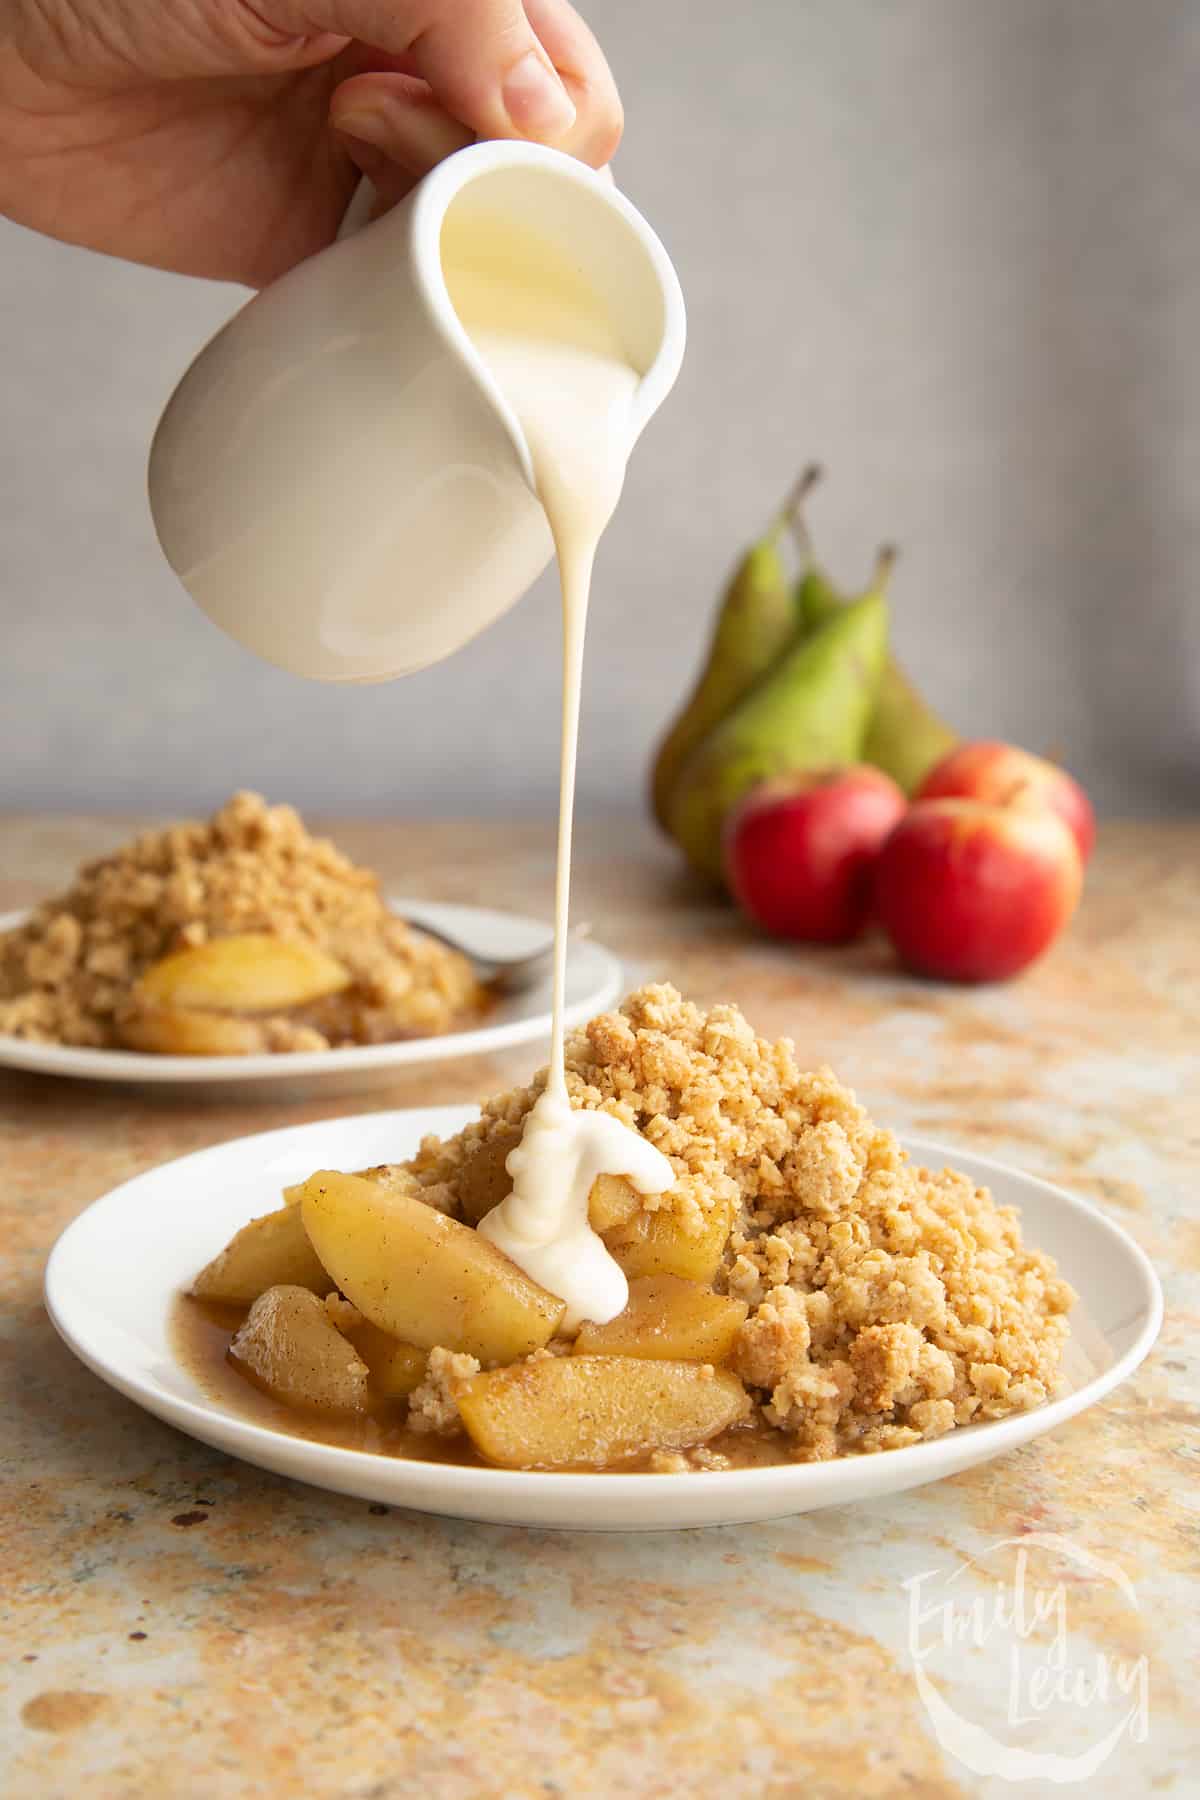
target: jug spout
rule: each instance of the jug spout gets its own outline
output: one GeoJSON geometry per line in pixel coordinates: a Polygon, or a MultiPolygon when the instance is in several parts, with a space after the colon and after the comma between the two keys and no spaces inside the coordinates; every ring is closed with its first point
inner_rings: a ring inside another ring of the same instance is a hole
{"type": "Polygon", "coordinates": [[[552,546],[520,423],[469,335],[452,299],[443,248],[449,237],[469,245],[531,233],[549,244],[599,297],[638,380],[631,416],[631,444],[668,391],[681,365],[685,327],[680,287],[664,249],[632,205],[603,178],[564,155],[532,145],[505,142],[474,145],[439,165],[399,207],[296,268],[247,304],[199,355],[170,400],[152,446],[148,484],[154,521],[167,559],[207,616],[246,646],[292,672],[333,681],[380,680],[430,664],[458,649],[515,603],[550,560],[552,546]]]}
{"type": "Polygon", "coordinates": [[[540,241],[562,260],[599,301],[639,379],[634,402],[630,448],[669,392],[680,370],[686,333],[684,303],[676,273],[659,239],[613,182],[610,171],[596,172],[573,158],[537,146],[509,143],[482,143],[457,153],[432,172],[418,191],[413,223],[415,261],[432,311],[441,318],[451,347],[471,368],[507,425],[529,486],[534,481],[521,426],[460,321],[447,280],[446,240],[451,233],[457,246],[476,244],[479,261],[502,235],[509,263],[517,250],[537,256],[540,241]]]}

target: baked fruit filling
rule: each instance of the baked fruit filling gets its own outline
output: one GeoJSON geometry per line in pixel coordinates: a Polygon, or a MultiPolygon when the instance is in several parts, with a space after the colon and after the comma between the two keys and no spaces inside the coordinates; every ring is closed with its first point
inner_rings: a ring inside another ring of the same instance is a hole
{"type": "Polygon", "coordinates": [[[709,1469],[892,1449],[1041,1404],[1054,1390],[1074,1296],[1048,1257],[1022,1243],[1018,1217],[961,1173],[918,1169],[827,1069],[801,1071],[789,1041],[760,1039],[732,1005],[702,1011],[663,984],[643,988],[569,1038],[566,1071],[573,1106],[608,1111],[666,1153],[677,1177],[667,1193],[645,1198],[620,1178],[601,1176],[590,1191],[589,1219],[629,1279],[629,1305],[616,1319],[563,1333],[563,1303],[526,1275],[474,1227],[509,1191],[504,1165],[545,1078],[486,1103],[478,1119],[450,1139],[427,1139],[409,1162],[355,1172],[321,1171],[287,1192],[277,1210],[245,1227],[193,1283],[192,1300],[235,1308],[227,1354],[236,1369],[320,1435],[320,1422],[362,1415],[401,1423],[400,1452],[418,1455],[431,1437],[491,1464],[515,1468],[709,1469]]]}
{"type": "Polygon", "coordinates": [[[206,823],[184,823],[145,833],[117,852],[80,870],[72,889],[39,905],[21,926],[0,936],[0,1032],[31,1040],[174,1055],[230,1055],[313,1050],[443,1033],[481,1013],[487,1001],[466,959],[423,935],[387,910],[374,873],[350,862],[327,840],[311,836],[294,809],[239,792],[206,823]]]}

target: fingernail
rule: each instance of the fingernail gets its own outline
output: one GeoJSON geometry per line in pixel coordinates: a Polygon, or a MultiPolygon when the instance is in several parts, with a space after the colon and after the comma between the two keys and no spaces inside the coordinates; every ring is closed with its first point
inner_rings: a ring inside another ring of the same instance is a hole
{"type": "Polygon", "coordinates": [[[359,107],[333,113],[331,122],[336,129],[379,148],[387,148],[394,134],[389,119],[382,108],[359,107]]]}
{"type": "Polygon", "coordinates": [[[576,109],[558,76],[535,52],[531,50],[510,70],[503,84],[501,97],[514,128],[526,137],[553,138],[565,134],[576,121],[576,109]]]}

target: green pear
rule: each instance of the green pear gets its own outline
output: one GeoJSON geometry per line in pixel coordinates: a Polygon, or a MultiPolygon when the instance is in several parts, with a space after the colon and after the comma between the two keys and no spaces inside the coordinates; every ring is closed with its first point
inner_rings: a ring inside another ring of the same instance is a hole
{"type": "Polygon", "coordinates": [[[796,635],[801,623],[781,554],[780,540],[798,505],[818,476],[811,468],[801,477],[788,502],[766,533],[747,550],[726,585],[703,668],[693,691],[659,747],[653,767],[651,799],[654,816],[663,830],[669,830],[671,799],[677,779],[688,758],[710,731],[725,718],[772,666],[783,647],[796,635]]]}
{"type": "MultiPolygon", "coordinates": [[[[920,694],[894,657],[888,656],[880,683],[880,694],[861,749],[864,758],[893,779],[908,794],[915,794],[927,774],[959,740],[958,735],[920,694]]],[[[795,591],[795,601],[805,629],[820,625],[847,603],[817,560],[799,503],[790,512],[790,525],[805,565],[795,591]]],[[[885,590],[897,555],[890,545],[881,551],[874,567],[873,589],[885,590]]]]}
{"type": "Polygon", "coordinates": [[[679,775],[669,808],[668,827],[692,864],[701,872],[719,877],[722,871],[721,836],[727,816],[751,787],[778,774],[858,762],[887,654],[887,602],[882,593],[873,593],[843,607],[815,629],[786,648],[771,670],[695,749],[679,775]]]}
{"type": "MultiPolygon", "coordinates": [[[[877,702],[862,747],[862,758],[885,772],[908,794],[915,792],[930,769],[958,742],[958,735],[926,702],[893,656],[888,657],[882,674],[877,702]]],[[[806,628],[811,629],[825,622],[848,602],[814,559],[807,535],[797,513],[791,521],[808,564],[797,583],[796,604],[806,628]]],[[[896,553],[889,547],[880,550],[871,590],[885,592],[896,553]]]]}
{"type": "Polygon", "coordinates": [[[850,597],[837,589],[822,567],[814,562],[809,562],[796,582],[794,600],[801,631],[805,633],[826,620],[847,603],[850,597]]]}
{"type": "Polygon", "coordinates": [[[928,773],[959,741],[959,734],[946,724],[923,698],[903,669],[892,660],[884,669],[875,711],[864,742],[863,758],[891,776],[908,796],[916,793],[928,773]]]}

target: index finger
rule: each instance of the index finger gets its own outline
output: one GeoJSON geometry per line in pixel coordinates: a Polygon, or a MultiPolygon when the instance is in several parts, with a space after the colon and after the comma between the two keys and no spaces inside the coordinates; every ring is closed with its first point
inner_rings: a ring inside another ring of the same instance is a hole
{"type": "Polygon", "coordinates": [[[594,34],[568,0],[523,0],[526,16],[576,106],[576,122],[556,146],[599,168],[609,163],[619,144],[623,129],[623,110],[614,76],[594,34]]]}

